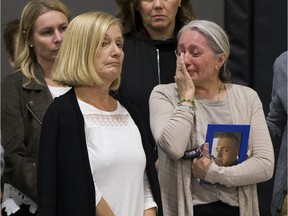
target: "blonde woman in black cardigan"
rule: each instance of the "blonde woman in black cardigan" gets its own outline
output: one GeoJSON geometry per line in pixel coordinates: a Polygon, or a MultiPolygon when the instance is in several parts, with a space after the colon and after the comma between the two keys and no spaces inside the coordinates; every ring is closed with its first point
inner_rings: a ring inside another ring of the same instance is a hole
{"type": "Polygon", "coordinates": [[[74,87],[67,93],[55,100],[49,108],[44,118],[39,148],[38,179],[38,188],[39,216],[58,215],[80,216],[122,215],[132,216],[141,215],[149,216],[156,215],[162,215],[160,192],[156,170],[151,159],[151,155],[141,119],[138,112],[134,107],[119,99],[114,98],[110,93],[119,87],[122,64],[124,56],[122,48],[124,42],[121,27],[119,20],[108,14],[101,12],[93,12],[80,15],[73,19],[68,28],[54,68],[54,81],[74,87]]]}

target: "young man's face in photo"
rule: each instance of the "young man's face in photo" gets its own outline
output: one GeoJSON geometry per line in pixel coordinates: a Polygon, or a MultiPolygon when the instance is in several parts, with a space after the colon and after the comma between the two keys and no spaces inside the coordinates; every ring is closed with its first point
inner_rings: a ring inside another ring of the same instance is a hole
{"type": "Polygon", "coordinates": [[[231,166],[237,164],[237,160],[239,152],[239,145],[237,141],[231,138],[219,138],[216,148],[216,155],[215,155],[217,159],[216,162],[217,165],[222,166],[231,166]]]}

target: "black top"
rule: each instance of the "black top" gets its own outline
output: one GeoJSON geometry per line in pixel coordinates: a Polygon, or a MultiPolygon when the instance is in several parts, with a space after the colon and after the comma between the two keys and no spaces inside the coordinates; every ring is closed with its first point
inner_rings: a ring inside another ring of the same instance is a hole
{"type": "MultiPolygon", "coordinates": [[[[40,139],[39,147],[38,170],[38,216],[54,216],[58,215],[65,216],[95,216],[95,189],[92,174],[90,168],[84,128],[84,119],[78,104],[74,90],[73,88],[65,94],[55,99],[47,111],[44,117],[40,139]]],[[[158,215],[163,216],[159,183],[155,167],[151,159],[151,155],[141,118],[137,109],[129,103],[119,100],[120,103],[127,109],[140,131],[144,150],[146,155],[146,171],[154,199],[158,206],[158,215]]]]}
{"type": "MultiPolygon", "coordinates": [[[[155,148],[155,142],[150,129],[149,112],[149,97],[154,87],[159,84],[173,83],[175,74],[176,64],[176,49],[177,43],[175,39],[171,39],[166,41],[155,41],[141,35],[141,37],[136,37],[129,35],[125,35],[124,50],[125,55],[123,63],[121,85],[118,94],[135,105],[139,110],[144,121],[145,128],[147,132],[149,141],[152,147],[155,148]],[[157,50],[159,51],[159,55],[157,54],[157,50]]],[[[155,155],[156,160],[157,155],[155,155]]]]}

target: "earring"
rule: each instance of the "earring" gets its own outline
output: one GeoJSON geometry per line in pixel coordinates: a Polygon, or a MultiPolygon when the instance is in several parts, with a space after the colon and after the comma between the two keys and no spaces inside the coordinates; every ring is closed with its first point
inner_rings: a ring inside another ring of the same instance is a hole
{"type": "Polygon", "coordinates": [[[181,4],[179,4],[178,7],[181,7],[181,4]]]}
{"type": "Polygon", "coordinates": [[[32,48],[34,47],[32,44],[28,45],[32,48]]]}

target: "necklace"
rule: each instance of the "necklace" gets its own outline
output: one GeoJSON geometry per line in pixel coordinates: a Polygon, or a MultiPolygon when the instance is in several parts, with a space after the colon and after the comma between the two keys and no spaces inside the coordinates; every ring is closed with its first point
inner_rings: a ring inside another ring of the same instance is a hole
{"type": "Polygon", "coordinates": [[[199,91],[197,87],[196,86],[195,97],[197,99],[201,99],[216,100],[220,100],[222,92],[225,90],[225,86],[224,83],[220,82],[220,86],[214,90],[210,91],[206,89],[207,90],[203,89],[203,91],[200,87],[199,91]]]}

